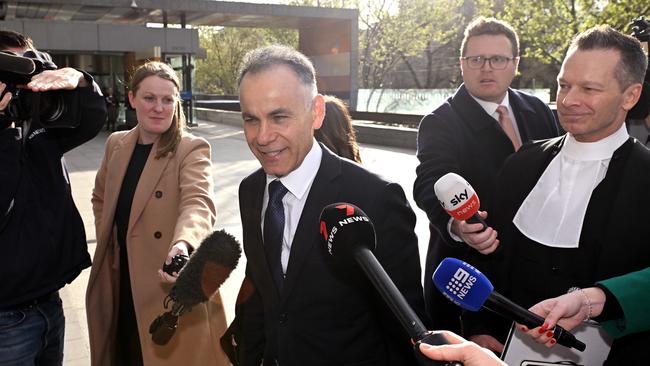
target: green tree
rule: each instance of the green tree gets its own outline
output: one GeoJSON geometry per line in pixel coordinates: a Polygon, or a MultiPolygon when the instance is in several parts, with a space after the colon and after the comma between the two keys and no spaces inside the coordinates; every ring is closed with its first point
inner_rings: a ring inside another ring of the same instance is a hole
{"type": "Polygon", "coordinates": [[[421,52],[425,60],[425,74],[418,73],[413,64],[414,58],[404,54],[400,54],[402,60],[409,71],[417,88],[423,88],[428,89],[437,87],[441,82],[445,84],[451,81],[455,81],[460,75],[458,65],[458,51],[462,39],[464,26],[469,22],[466,0],[411,0],[400,2],[400,17],[407,19],[412,19],[412,24],[420,30],[414,35],[423,38],[424,46],[421,52]]]}
{"type": "Polygon", "coordinates": [[[575,35],[595,25],[608,24],[621,31],[628,31],[628,23],[634,18],[647,13],[650,9],[650,3],[646,0],[610,1],[592,0],[494,0],[491,7],[479,7],[484,15],[491,15],[509,22],[517,31],[520,38],[522,61],[522,73],[527,73],[526,78],[536,77],[544,80],[544,84],[551,87],[551,99],[555,100],[556,78],[569,45],[575,35]]]}
{"type": "Polygon", "coordinates": [[[248,51],[261,46],[272,44],[284,44],[297,48],[298,40],[298,34],[296,30],[279,28],[237,28],[203,27],[199,29],[200,45],[208,51],[206,59],[197,61],[196,68],[196,88],[198,92],[217,94],[233,95],[237,93],[236,81],[240,65],[244,56],[248,51]]]}

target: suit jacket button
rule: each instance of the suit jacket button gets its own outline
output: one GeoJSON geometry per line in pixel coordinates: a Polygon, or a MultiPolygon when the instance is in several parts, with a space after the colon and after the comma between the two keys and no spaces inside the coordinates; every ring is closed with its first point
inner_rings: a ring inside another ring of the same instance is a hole
{"type": "Polygon", "coordinates": [[[160,192],[159,190],[155,192],[155,197],[157,198],[161,198],[163,194],[161,190],[160,192]]]}
{"type": "Polygon", "coordinates": [[[156,231],[154,234],[154,236],[156,239],[160,239],[162,236],[161,232],[160,231],[156,231]]]}
{"type": "Polygon", "coordinates": [[[286,313],[281,313],[283,314],[280,314],[279,318],[279,322],[280,324],[284,324],[286,321],[287,317],[286,313]]]}

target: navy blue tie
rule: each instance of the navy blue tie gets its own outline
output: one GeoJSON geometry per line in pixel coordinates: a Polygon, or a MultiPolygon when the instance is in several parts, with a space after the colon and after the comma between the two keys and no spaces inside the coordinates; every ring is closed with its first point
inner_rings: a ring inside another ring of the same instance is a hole
{"type": "Polygon", "coordinates": [[[282,245],[285,220],[284,209],[282,200],[288,190],[279,180],[275,180],[270,183],[268,188],[269,198],[264,221],[264,243],[267,260],[273,278],[279,290],[281,290],[284,278],[281,261],[282,245]]]}

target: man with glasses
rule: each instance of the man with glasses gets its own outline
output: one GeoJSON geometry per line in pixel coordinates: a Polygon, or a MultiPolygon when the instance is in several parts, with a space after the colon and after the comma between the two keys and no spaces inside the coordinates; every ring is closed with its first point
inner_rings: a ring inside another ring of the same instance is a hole
{"type": "Polygon", "coordinates": [[[540,100],[509,87],[516,73],[519,60],[519,44],[517,36],[509,25],[493,18],[480,17],[471,22],[465,30],[461,48],[460,64],[463,82],[454,95],[421,121],[418,134],[418,147],[417,156],[420,162],[414,187],[414,197],[419,207],[425,211],[429,217],[431,234],[426,262],[424,285],[427,309],[433,321],[434,329],[446,329],[461,333],[460,309],[435,290],[431,278],[432,273],[442,259],[446,257],[465,259],[473,249],[487,255],[495,250],[499,243],[494,230],[489,228],[484,231],[481,224],[470,224],[450,218],[439,204],[433,189],[435,182],[446,173],[453,172],[462,176],[473,186],[481,200],[481,216],[486,220],[493,198],[495,176],[505,159],[527,141],[559,136],[559,128],[550,109],[540,100]]]}

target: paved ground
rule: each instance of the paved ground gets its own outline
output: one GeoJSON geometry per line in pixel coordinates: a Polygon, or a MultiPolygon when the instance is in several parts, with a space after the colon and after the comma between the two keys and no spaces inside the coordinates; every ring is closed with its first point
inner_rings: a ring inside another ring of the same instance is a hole
{"type": "MultiPolygon", "coordinates": [[[[211,144],[217,206],[217,229],[225,229],[241,240],[241,232],[237,194],[239,181],[260,166],[250,152],[245,142],[243,132],[240,128],[208,122],[199,122],[199,127],[193,129],[193,133],[207,139],[211,144]]],[[[420,242],[420,258],[423,262],[429,236],[426,215],[416,207],[412,200],[412,189],[417,161],[414,150],[381,147],[363,144],[361,148],[361,155],[365,167],[401,184],[416,212],[418,221],[416,229],[420,242]]],[[[93,255],[96,243],[90,199],[95,175],[104,152],[104,143],[108,133],[103,131],[95,139],[67,154],[66,159],[71,175],[74,198],[84,220],[88,241],[89,252],[93,255]]],[[[85,310],[85,291],[90,270],[85,270],[76,280],[61,291],[66,319],[65,366],[89,366],[89,350],[85,310]]],[[[228,322],[234,317],[234,301],[243,277],[244,259],[222,287],[221,292],[226,307],[228,322]]]]}

